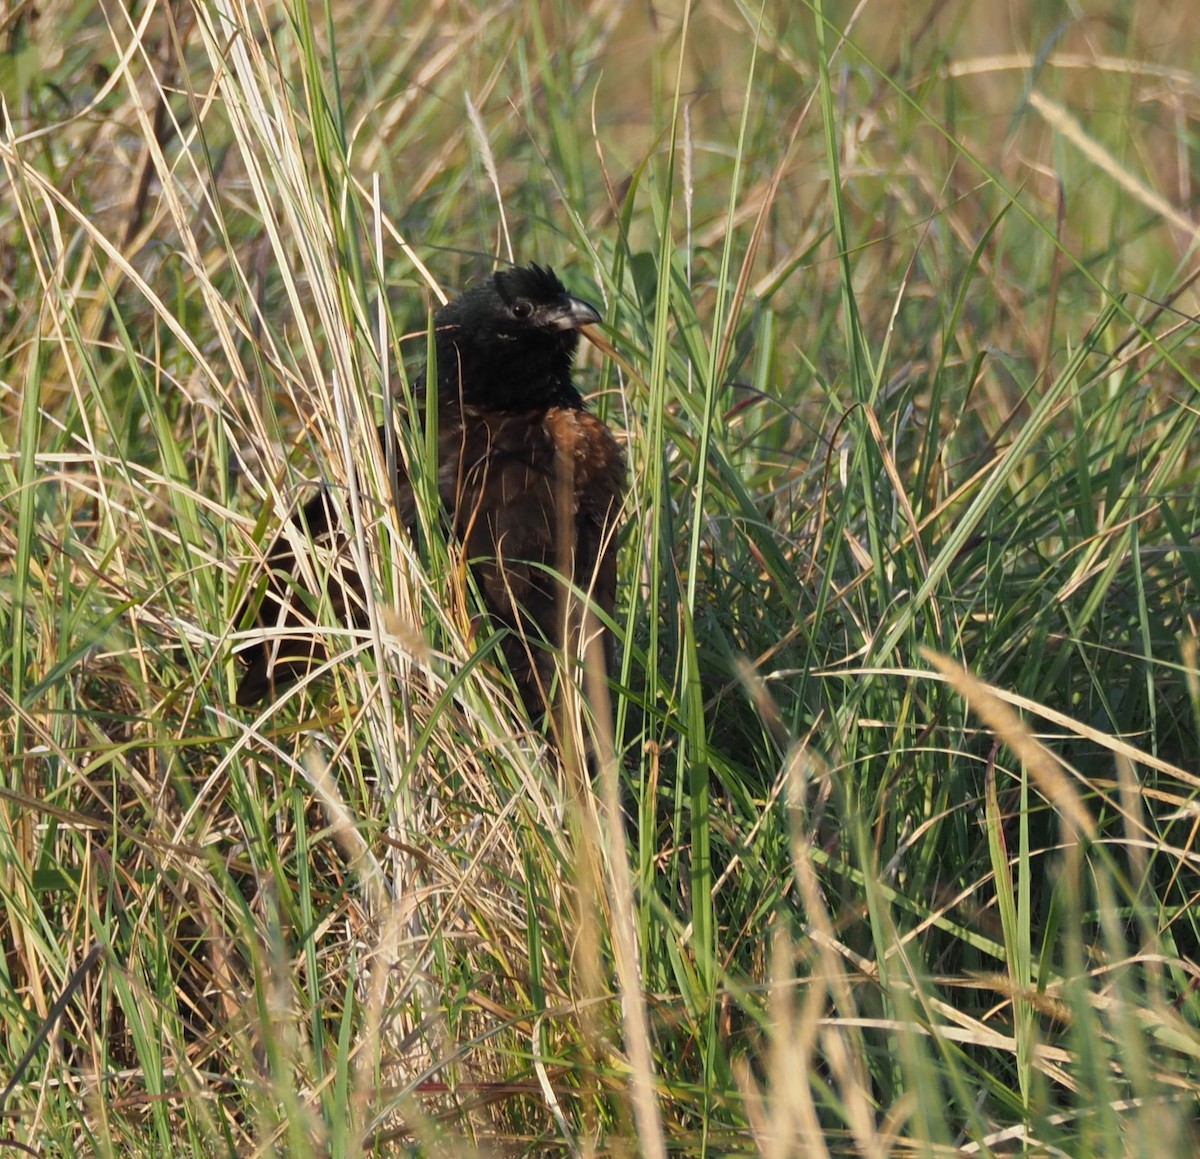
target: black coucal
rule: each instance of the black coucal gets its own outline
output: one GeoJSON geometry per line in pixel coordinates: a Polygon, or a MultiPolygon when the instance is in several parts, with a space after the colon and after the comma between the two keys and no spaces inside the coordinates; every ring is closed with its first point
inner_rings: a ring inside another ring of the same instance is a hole
{"type": "MultiPolygon", "coordinates": [[[[569,294],[552,270],[533,265],[499,270],[435,312],[438,495],[448,535],[460,545],[493,621],[509,631],[501,645],[527,710],[535,721],[544,715],[554,670],[554,650],[574,645],[564,634],[564,577],[609,615],[613,611],[616,581],[616,529],[625,487],[625,459],[608,426],[587,411],[570,375],[581,328],[601,321],[595,307],[569,294]]],[[[362,581],[350,565],[349,538],[336,524],[336,512],[328,492],[322,489],[294,518],[323,561],[299,566],[286,536],[278,537],[267,555],[268,572],[239,613],[238,624],[257,623],[271,634],[239,653],[249,667],[238,685],[237,704],[250,707],[303,675],[326,657],[313,632],[312,608],[362,628],[367,623],[362,581]],[[326,599],[314,598],[314,579],[326,599]]],[[[418,521],[414,493],[401,464],[395,492],[400,522],[415,536],[418,521]]],[[[418,406],[428,407],[430,392],[424,371],[413,383],[418,406]]]]}

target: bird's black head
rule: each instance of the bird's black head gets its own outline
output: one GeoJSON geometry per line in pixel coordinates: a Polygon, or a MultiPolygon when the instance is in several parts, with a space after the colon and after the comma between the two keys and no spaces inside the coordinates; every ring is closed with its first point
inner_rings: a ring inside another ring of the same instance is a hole
{"type": "Polygon", "coordinates": [[[589,303],[570,295],[551,269],[535,265],[500,270],[439,309],[434,317],[439,393],[496,410],[529,410],[552,406],[578,406],[582,401],[571,380],[571,366],[578,344],[580,327],[601,321],[599,313],[589,303]]]}

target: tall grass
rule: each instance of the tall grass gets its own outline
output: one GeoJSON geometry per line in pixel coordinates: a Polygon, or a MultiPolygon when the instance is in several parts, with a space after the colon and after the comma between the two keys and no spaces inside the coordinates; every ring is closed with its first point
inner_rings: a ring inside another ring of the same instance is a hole
{"type": "Polygon", "coordinates": [[[4,17],[0,509],[0,899],[0,1137],[47,1154],[386,1154],[1185,1154],[1197,1144],[1196,888],[1198,495],[1193,200],[1198,41],[1186,17],[1146,3],[1111,5],[1091,17],[948,2],[909,13],[842,4],[253,6],[123,8],[51,2],[4,17]],[[610,720],[577,723],[600,739],[594,780],[526,721],[456,545],[441,534],[428,451],[435,433],[403,418],[396,448],[380,449],[373,430],[429,351],[429,310],[509,255],[555,265],[573,290],[603,305],[603,336],[580,357],[579,381],[625,442],[630,468],[610,720]],[[321,480],[344,512],[371,595],[370,630],[326,629],[330,663],[257,714],[235,708],[237,613],[280,526],[321,480]],[[420,550],[396,521],[389,455],[406,461],[423,504],[420,550]]]}

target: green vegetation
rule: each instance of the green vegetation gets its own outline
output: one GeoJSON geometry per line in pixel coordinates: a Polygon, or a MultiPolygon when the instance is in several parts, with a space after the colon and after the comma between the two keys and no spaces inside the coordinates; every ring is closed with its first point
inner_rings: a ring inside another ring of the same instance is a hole
{"type": "Polygon", "coordinates": [[[0,161],[0,1085],[0,1137],[48,1154],[175,1155],[1187,1155],[1197,1147],[1200,1047],[1197,833],[1200,828],[1200,407],[1193,182],[1200,153],[1200,34],[1188,6],[1103,0],[1087,15],[1061,5],[701,3],[179,4],[147,8],[50,0],[2,15],[0,161]],[[572,290],[602,305],[615,359],[587,346],[579,380],[627,442],[632,479],[621,565],[613,754],[592,779],[529,731],[453,547],[436,538],[419,557],[395,521],[372,427],[425,355],[430,304],[508,257],[552,263],[572,290]],[[237,611],[281,522],[321,479],[357,510],[379,615],[371,633],[329,629],[329,668],[263,715],[235,709],[237,611]]]}

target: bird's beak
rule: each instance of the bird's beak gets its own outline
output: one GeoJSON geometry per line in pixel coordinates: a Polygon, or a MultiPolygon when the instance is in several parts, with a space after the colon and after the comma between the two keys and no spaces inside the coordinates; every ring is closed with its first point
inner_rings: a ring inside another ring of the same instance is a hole
{"type": "Polygon", "coordinates": [[[544,324],[550,328],[560,330],[577,330],[585,326],[596,324],[602,322],[602,316],[591,304],[579,298],[568,295],[544,319],[544,324]]]}

